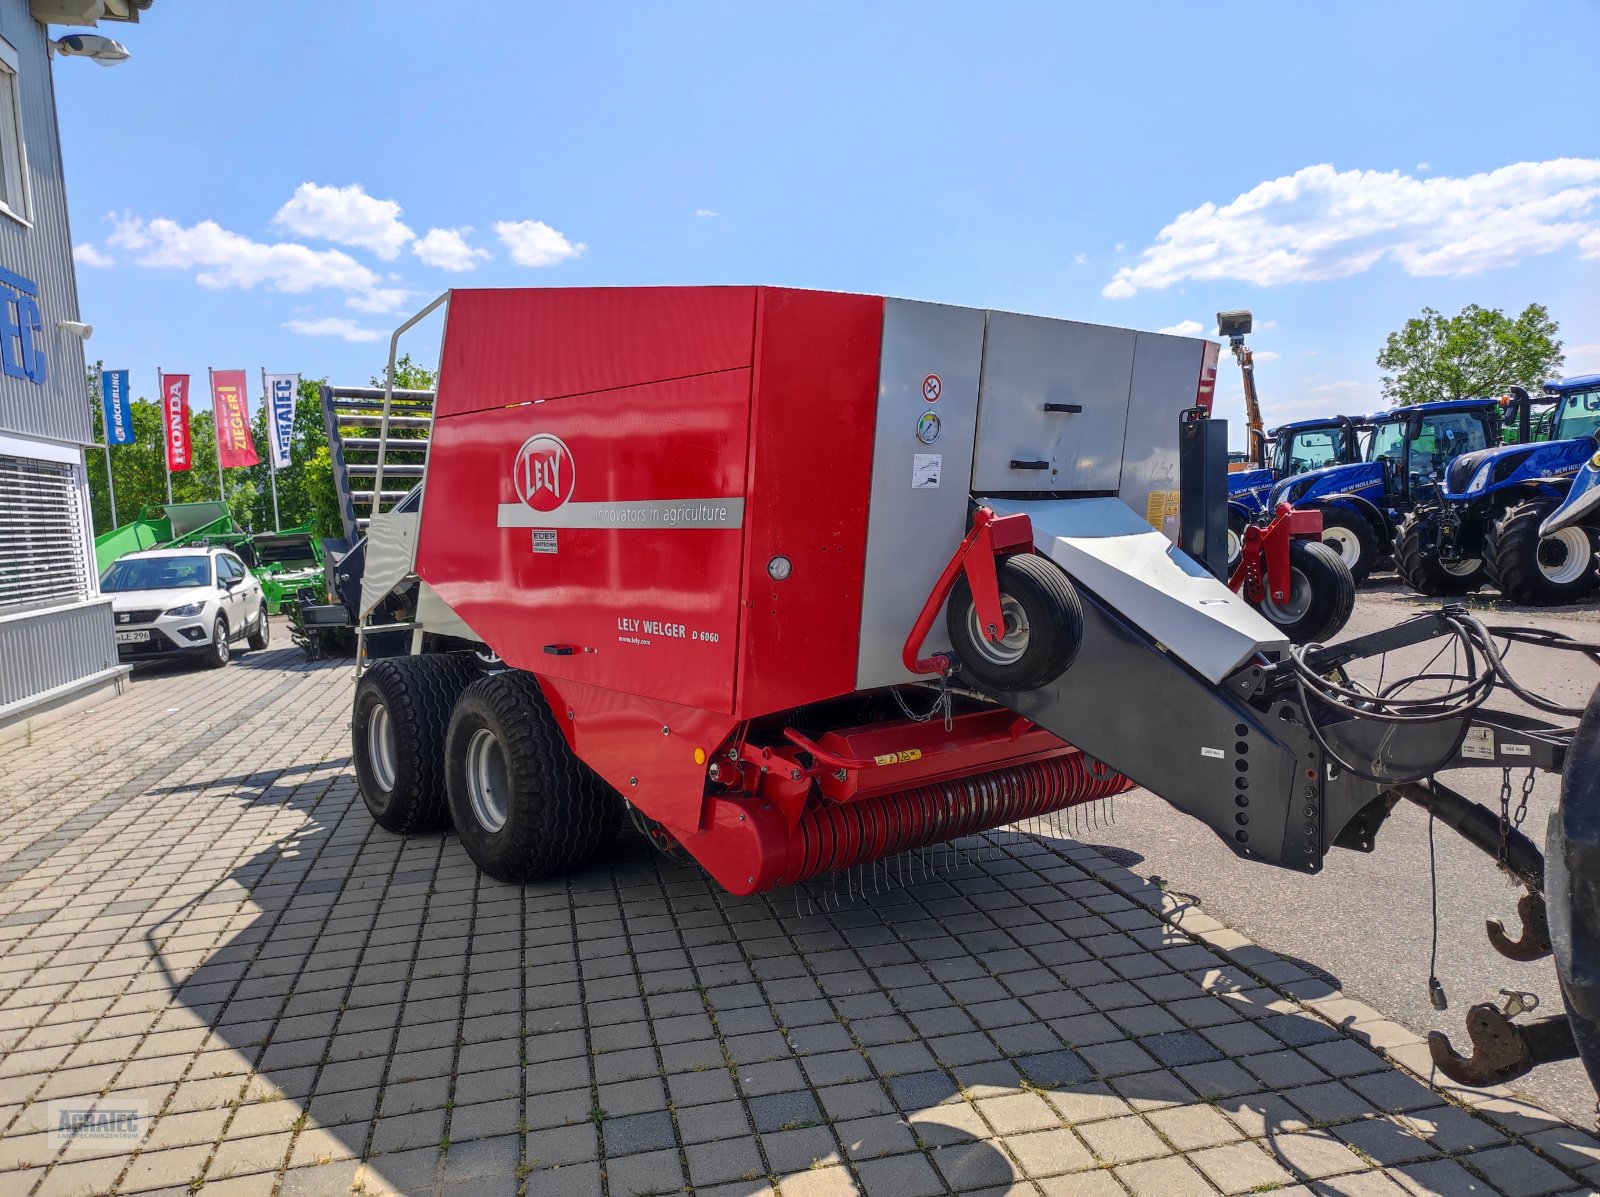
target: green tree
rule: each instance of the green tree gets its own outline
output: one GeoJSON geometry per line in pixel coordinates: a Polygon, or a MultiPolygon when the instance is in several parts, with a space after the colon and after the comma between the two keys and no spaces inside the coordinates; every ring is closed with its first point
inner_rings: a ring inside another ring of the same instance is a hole
{"type": "Polygon", "coordinates": [[[1382,388],[1385,398],[1402,405],[1439,400],[1488,396],[1514,383],[1538,389],[1565,361],[1556,323],[1541,304],[1529,304],[1514,320],[1499,309],[1486,309],[1474,304],[1449,317],[1426,307],[1420,317],[1409,319],[1401,330],[1390,334],[1376,361],[1383,371],[1382,388]]]}

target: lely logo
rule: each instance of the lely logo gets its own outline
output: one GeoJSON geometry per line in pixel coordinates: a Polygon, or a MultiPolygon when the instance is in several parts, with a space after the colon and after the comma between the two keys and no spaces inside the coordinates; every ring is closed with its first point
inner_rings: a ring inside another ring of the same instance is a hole
{"type": "Polygon", "coordinates": [[[562,506],[571,498],[575,481],[571,452],[562,440],[549,433],[531,436],[521,447],[514,462],[513,481],[517,496],[524,504],[538,511],[552,511],[562,506]]]}

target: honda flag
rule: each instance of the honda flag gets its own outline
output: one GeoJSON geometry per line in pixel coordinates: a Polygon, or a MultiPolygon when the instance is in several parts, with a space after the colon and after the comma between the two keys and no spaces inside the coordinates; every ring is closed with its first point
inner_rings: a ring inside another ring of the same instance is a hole
{"type": "Polygon", "coordinates": [[[237,468],[257,465],[259,460],[253,444],[249,423],[246,389],[246,373],[242,370],[213,370],[212,375],[212,389],[219,463],[222,468],[237,468]]]}
{"type": "Polygon", "coordinates": [[[189,375],[163,375],[162,380],[162,410],[164,425],[168,471],[173,472],[190,470],[192,466],[188,394],[189,375]]]}
{"type": "Polygon", "coordinates": [[[299,378],[298,374],[268,375],[264,377],[267,408],[267,423],[272,464],[277,470],[290,466],[290,450],[299,378]]]}

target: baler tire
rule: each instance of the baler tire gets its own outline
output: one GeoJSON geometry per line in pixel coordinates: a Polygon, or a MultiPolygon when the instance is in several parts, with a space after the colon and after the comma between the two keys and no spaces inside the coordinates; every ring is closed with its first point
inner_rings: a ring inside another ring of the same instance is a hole
{"type": "Polygon", "coordinates": [[[1582,527],[1568,528],[1547,539],[1539,536],[1540,525],[1559,504],[1554,499],[1539,497],[1526,500],[1511,507],[1492,523],[1487,539],[1486,556],[1489,579],[1505,598],[1520,605],[1541,606],[1564,604],[1578,600],[1595,586],[1594,534],[1582,527]],[[1583,561],[1569,561],[1553,575],[1540,560],[1541,553],[1552,547],[1546,541],[1558,542],[1568,556],[1582,548],[1583,561]]]}
{"type": "Polygon", "coordinates": [[[352,758],[362,798],[377,825],[401,835],[449,827],[450,815],[446,797],[444,755],[451,712],[459,696],[479,674],[468,659],[456,655],[424,654],[380,659],[367,668],[357,686],[352,715],[352,758]],[[378,752],[384,769],[393,773],[386,783],[378,774],[371,737],[374,715],[381,706],[380,733],[390,741],[387,752],[378,752]]]}
{"type": "Polygon", "coordinates": [[[1263,600],[1260,612],[1295,644],[1323,643],[1343,629],[1353,611],[1356,589],[1354,580],[1340,555],[1318,540],[1294,539],[1290,545],[1291,593],[1283,609],[1263,600]],[[1291,617],[1287,613],[1293,610],[1295,580],[1304,588],[1304,608],[1291,617]]]}
{"type": "Polygon", "coordinates": [[[1464,595],[1480,588],[1486,579],[1486,568],[1481,560],[1474,568],[1459,572],[1446,568],[1431,545],[1424,541],[1424,521],[1414,513],[1405,517],[1397,536],[1394,556],[1397,571],[1403,581],[1416,592],[1428,597],[1448,597],[1464,595]]]}
{"type": "Polygon", "coordinates": [[[616,839],[623,803],[615,791],[574,754],[562,734],[535,679],[526,673],[505,672],[481,677],[463,692],[453,712],[445,748],[446,789],[456,830],[469,857],[491,878],[515,885],[565,873],[589,863],[616,839]],[[505,788],[503,820],[498,828],[490,828],[475,809],[469,775],[473,753],[498,753],[505,788]]]}
{"type": "Polygon", "coordinates": [[[1040,688],[1056,680],[1072,664],[1082,643],[1082,604],[1065,573],[1045,558],[1029,552],[998,558],[996,567],[1002,606],[1008,604],[1026,620],[1025,635],[1011,660],[995,660],[996,647],[1008,656],[1012,650],[982,642],[970,586],[963,571],[951,590],[946,611],[947,632],[966,672],[999,692],[1016,693],[1040,688]]]}
{"type": "Polygon", "coordinates": [[[1342,507],[1330,506],[1322,509],[1324,532],[1324,544],[1341,557],[1357,586],[1366,579],[1374,567],[1380,554],[1379,540],[1368,520],[1357,512],[1342,507]],[[1340,542],[1346,551],[1336,548],[1326,533],[1330,527],[1338,530],[1332,539],[1340,542]]]}

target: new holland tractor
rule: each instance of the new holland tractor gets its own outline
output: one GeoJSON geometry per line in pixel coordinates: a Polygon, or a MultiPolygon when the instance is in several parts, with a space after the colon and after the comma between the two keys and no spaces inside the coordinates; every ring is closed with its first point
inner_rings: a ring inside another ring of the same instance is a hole
{"type": "MultiPolygon", "coordinates": [[[[1396,809],[1416,805],[1497,861],[1525,893],[1518,939],[1493,924],[1489,938],[1516,960],[1554,955],[1569,1014],[1519,1022],[1487,1002],[1469,1014],[1470,1055],[1434,1039],[1438,1067],[1464,1084],[1507,1080],[1546,1060],[1579,1057],[1600,1078],[1600,695],[1585,714],[1534,695],[1507,670],[1501,641],[1529,637],[1449,607],[1344,643],[1296,643],[1219,577],[1226,548],[1226,426],[1208,418],[1217,347],[1201,340],[933,303],[765,287],[455,290],[424,311],[448,304],[430,452],[414,508],[372,512],[358,628],[403,593],[411,653],[359,664],[351,719],[353,768],[376,823],[402,836],[450,826],[484,874],[508,884],[567,874],[606,854],[622,822],[743,896],[890,862],[949,841],[1043,819],[1140,785],[1207,827],[1243,859],[1314,876],[1331,850],[1368,851],[1396,809]],[[1516,826],[1443,782],[1452,769],[1515,766],[1567,777],[1545,853],[1516,826]],[[1397,650],[1432,644],[1461,649],[1459,678],[1397,678],[1363,689],[1348,670],[1397,650]],[[1525,699],[1540,715],[1502,712],[1502,692],[1525,699]]],[[[1294,540],[1292,512],[1260,549],[1279,565],[1333,554],[1318,541],[1294,540]]],[[[1542,649],[1600,649],[1546,637],[1542,649]]]]}
{"type": "MultiPolygon", "coordinates": [[[[1432,596],[1460,595],[1491,582],[1506,599],[1522,604],[1548,605],[1572,602],[1591,592],[1596,584],[1594,529],[1572,522],[1547,533],[1541,527],[1568,495],[1574,476],[1594,452],[1593,435],[1600,427],[1600,374],[1547,383],[1543,398],[1555,405],[1549,440],[1484,449],[1455,457],[1435,498],[1410,514],[1401,530],[1396,562],[1405,581],[1420,593],[1432,596]]],[[[1523,413],[1532,405],[1526,391],[1514,388],[1523,413]]]]}
{"type": "Polygon", "coordinates": [[[1371,428],[1364,461],[1322,468],[1280,480],[1271,490],[1270,504],[1286,503],[1298,510],[1319,510],[1323,520],[1323,541],[1338,553],[1358,582],[1365,579],[1382,558],[1401,553],[1398,531],[1408,511],[1433,496],[1451,463],[1463,454],[1499,444],[1502,408],[1497,398],[1433,402],[1400,408],[1369,417],[1365,423],[1371,428]]]}
{"type": "Polygon", "coordinates": [[[1268,432],[1266,466],[1230,472],[1228,482],[1230,560],[1238,554],[1247,527],[1273,512],[1270,500],[1273,489],[1282,480],[1334,466],[1359,463],[1363,457],[1361,434],[1366,425],[1365,420],[1344,415],[1285,423],[1268,432]]]}

